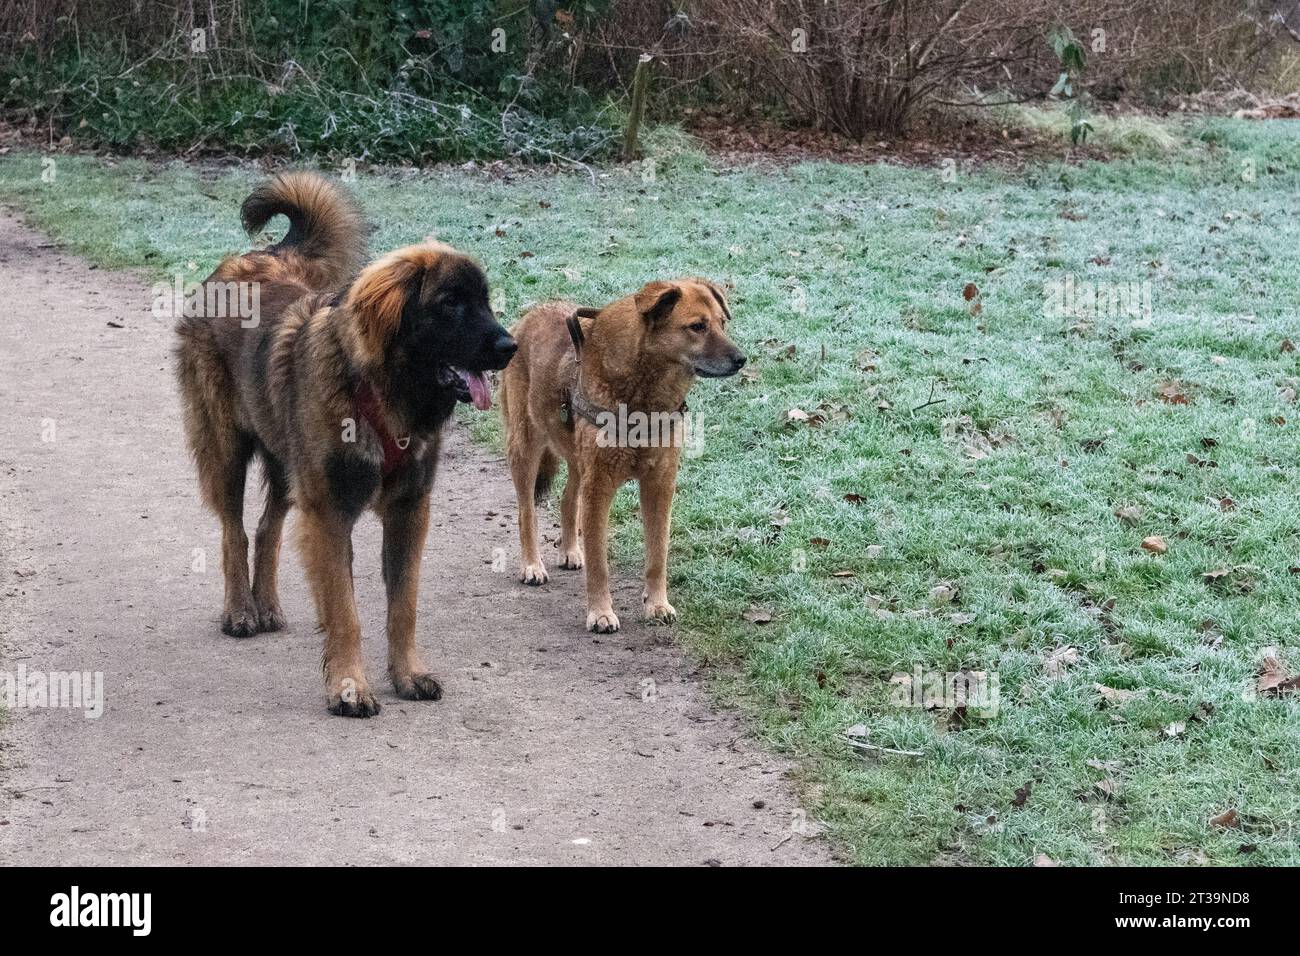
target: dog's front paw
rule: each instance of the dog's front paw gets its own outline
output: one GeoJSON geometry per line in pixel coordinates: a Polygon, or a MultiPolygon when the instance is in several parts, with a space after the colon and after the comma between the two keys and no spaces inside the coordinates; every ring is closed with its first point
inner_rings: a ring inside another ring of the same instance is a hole
{"type": "Polygon", "coordinates": [[[620,623],[616,614],[611,610],[601,610],[599,611],[589,611],[586,622],[587,630],[596,633],[610,633],[617,632],[620,628],[620,623]]]}
{"type": "Polygon", "coordinates": [[[364,680],[356,681],[351,678],[344,678],[338,686],[327,694],[327,707],[330,713],[337,716],[342,716],[368,718],[377,715],[382,707],[369,689],[368,685],[364,680]]]}
{"type": "Polygon", "coordinates": [[[259,622],[257,608],[250,602],[245,606],[227,609],[223,615],[221,627],[223,633],[235,637],[248,637],[257,633],[259,629],[259,622]]]}
{"type": "Polygon", "coordinates": [[[398,696],[407,700],[440,700],[443,692],[439,681],[430,673],[413,673],[396,675],[392,678],[394,688],[398,696]]]}
{"type": "Polygon", "coordinates": [[[560,564],[561,568],[567,570],[578,570],[584,567],[584,556],[581,547],[577,546],[564,551],[560,564]]]}
{"type": "Polygon", "coordinates": [[[675,622],[677,615],[675,608],[664,599],[660,600],[643,599],[644,619],[649,622],[668,624],[675,622]]]}
{"type": "Polygon", "coordinates": [[[520,578],[523,583],[533,586],[538,586],[547,583],[548,579],[547,573],[543,564],[540,561],[523,565],[521,569],[520,578]]]}
{"type": "Polygon", "coordinates": [[[277,602],[267,602],[258,606],[258,631],[263,632],[277,632],[287,627],[287,621],[282,610],[277,602]]]}

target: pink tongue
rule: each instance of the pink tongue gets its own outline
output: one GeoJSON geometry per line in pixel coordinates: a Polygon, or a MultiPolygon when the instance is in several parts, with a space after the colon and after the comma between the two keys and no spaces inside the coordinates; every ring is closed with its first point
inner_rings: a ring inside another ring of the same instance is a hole
{"type": "Polygon", "coordinates": [[[458,368],[459,373],[469,389],[473,406],[480,410],[487,410],[491,408],[492,402],[490,386],[486,374],[482,372],[472,372],[458,368]]]}

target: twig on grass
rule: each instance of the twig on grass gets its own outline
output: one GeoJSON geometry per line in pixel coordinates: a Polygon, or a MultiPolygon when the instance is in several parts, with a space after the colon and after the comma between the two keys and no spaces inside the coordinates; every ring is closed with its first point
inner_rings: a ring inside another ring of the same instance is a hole
{"type": "Polygon", "coordinates": [[[925,757],[924,752],[903,750],[871,744],[845,736],[840,739],[842,739],[855,748],[867,751],[888,753],[897,755],[919,757],[925,757]]]}
{"type": "Polygon", "coordinates": [[[913,413],[933,405],[945,403],[948,400],[943,398],[937,399],[934,398],[934,392],[938,381],[932,381],[929,398],[926,402],[912,409],[913,413]]]}

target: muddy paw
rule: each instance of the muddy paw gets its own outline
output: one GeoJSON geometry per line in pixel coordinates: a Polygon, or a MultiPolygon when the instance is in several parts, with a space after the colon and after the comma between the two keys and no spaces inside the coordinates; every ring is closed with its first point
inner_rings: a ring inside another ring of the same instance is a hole
{"type": "Polygon", "coordinates": [[[520,578],[523,583],[533,586],[545,584],[548,580],[548,575],[542,563],[539,562],[531,564],[527,564],[522,567],[520,578]]]}
{"type": "Polygon", "coordinates": [[[330,713],[337,716],[342,716],[368,718],[377,715],[381,709],[379,702],[364,684],[358,686],[349,680],[344,680],[344,686],[338,691],[330,694],[327,698],[327,707],[330,713]]]}
{"type": "Polygon", "coordinates": [[[393,679],[394,688],[398,696],[407,700],[431,700],[435,701],[441,699],[443,693],[440,683],[431,673],[416,673],[396,676],[393,679]]]}
{"type": "Polygon", "coordinates": [[[287,621],[282,610],[277,602],[272,602],[264,605],[259,605],[258,616],[258,631],[263,632],[274,632],[282,630],[287,627],[287,621]]]}
{"type": "Polygon", "coordinates": [[[586,625],[588,630],[597,633],[610,633],[617,632],[620,627],[619,619],[611,609],[607,611],[592,611],[588,613],[586,625]]]}
{"type": "Polygon", "coordinates": [[[245,607],[228,610],[223,615],[221,629],[224,634],[235,637],[248,637],[258,633],[258,615],[255,607],[251,605],[245,607]]]}
{"type": "Polygon", "coordinates": [[[643,605],[644,613],[644,619],[649,622],[655,622],[665,624],[671,624],[677,619],[677,613],[674,607],[665,600],[661,601],[655,601],[645,600],[643,605]]]}
{"type": "Polygon", "coordinates": [[[584,567],[584,558],[582,550],[575,548],[564,553],[560,563],[560,568],[568,570],[578,570],[584,567]]]}

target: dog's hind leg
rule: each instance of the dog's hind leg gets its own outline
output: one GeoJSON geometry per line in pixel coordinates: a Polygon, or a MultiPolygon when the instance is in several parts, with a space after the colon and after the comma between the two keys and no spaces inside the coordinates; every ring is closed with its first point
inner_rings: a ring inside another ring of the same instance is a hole
{"type": "Polygon", "coordinates": [[[531,436],[512,434],[509,439],[508,458],[516,492],[519,512],[518,516],[521,551],[521,580],[528,585],[540,585],[546,583],[548,578],[538,544],[534,498],[535,486],[544,446],[541,441],[530,440],[531,436]]]}
{"type": "Polygon", "coordinates": [[[361,654],[361,629],[356,610],[352,574],[351,520],[327,508],[304,505],[301,512],[301,547],[306,573],[316,604],[319,622],[326,635],[323,653],[323,663],[328,709],[335,715],[369,717],[379,713],[381,706],[369,689],[361,654]]]}
{"type": "Polygon", "coordinates": [[[559,545],[562,554],[560,568],[572,570],[581,569],[584,563],[583,551],[580,539],[580,524],[579,519],[581,484],[581,472],[574,460],[568,462],[568,472],[561,502],[561,539],[559,545]]]}
{"type": "Polygon", "coordinates": [[[382,568],[387,597],[388,672],[397,696],[410,700],[439,700],[442,695],[441,685],[420,659],[415,637],[418,586],[422,552],[428,528],[429,510],[428,495],[422,495],[417,502],[398,500],[386,504],[381,516],[383,525],[382,568]]]}
{"type": "Polygon", "coordinates": [[[248,540],[243,523],[243,511],[247,466],[253,452],[253,439],[240,433],[231,445],[232,453],[223,460],[209,463],[204,479],[213,486],[209,492],[222,524],[222,563],[225,588],[222,629],[228,636],[250,637],[258,631],[258,616],[249,581],[248,540]]]}
{"type": "Polygon", "coordinates": [[[266,491],[266,503],[256,531],[254,555],[254,569],[252,591],[258,615],[258,630],[265,632],[279,631],[287,625],[278,597],[277,579],[278,563],[284,520],[291,505],[288,481],[283,466],[268,453],[262,452],[266,491]]]}
{"type": "Polygon", "coordinates": [[[222,632],[243,638],[256,632],[258,616],[249,585],[247,538],[243,525],[243,505],[248,462],[255,448],[254,438],[238,428],[231,402],[232,386],[222,358],[207,327],[187,319],[182,327],[177,371],[185,414],[185,432],[197,466],[200,490],[205,503],[215,512],[222,524],[222,561],[225,591],[222,619],[222,632]]]}

